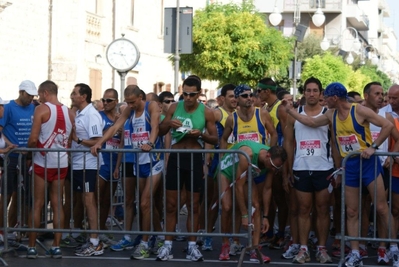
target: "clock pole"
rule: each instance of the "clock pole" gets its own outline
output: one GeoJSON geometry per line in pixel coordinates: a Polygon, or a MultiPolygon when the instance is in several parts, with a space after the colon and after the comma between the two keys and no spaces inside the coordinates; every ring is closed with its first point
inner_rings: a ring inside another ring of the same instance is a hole
{"type": "Polygon", "coordinates": [[[123,102],[124,98],[125,80],[125,78],[127,74],[127,72],[123,72],[117,71],[120,76],[120,97],[119,101],[122,102],[123,102]]]}

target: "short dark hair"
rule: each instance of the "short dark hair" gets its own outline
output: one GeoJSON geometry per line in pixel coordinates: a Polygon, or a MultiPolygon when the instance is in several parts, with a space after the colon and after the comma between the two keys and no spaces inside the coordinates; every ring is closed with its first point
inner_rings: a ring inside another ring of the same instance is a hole
{"type": "Polygon", "coordinates": [[[118,99],[119,95],[118,97],[118,93],[117,90],[113,88],[108,88],[110,89],[106,89],[104,92],[104,94],[110,92],[114,93],[113,94],[113,97],[116,99],[118,99]]]}
{"type": "Polygon", "coordinates": [[[127,96],[135,95],[137,97],[141,95],[142,94],[144,94],[145,97],[145,93],[138,87],[140,86],[134,85],[129,85],[125,88],[124,93],[125,98],[127,96]]]}
{"type": "Polygon", "coordinates": [[[58,87],[54,82],[50,80],[47,80],[43,82],[39,85],[39,91],[43,90],[47,90],[49,93],[57,95],[58,93],[58,87]]]}
{"type": "Polygon", "coordinates": [[[88,85],[84,83],[79,83],[75,85],[75,87],[79,87],[79,94],[82,95],[86,94],[86,101],[87,103],[91,103],[92,94],[92,90],[89,85],[88,85]]]}
{"type": "MultiPolygon", "coordinates": [[[[383,85],[380,82],[374,81],[372,82],[371,82],[365,85],[365,86],[363,90],[363,94],[369,94],[372,86],[374,85],[381,86],[383,85]]],[[[349,96],[349,93],[348,94],[349,96]]]]}
{"type": "Polygon", "coordinates": [[[359,93],[355,91],[351,91],[347,93],[348,95],[348,97],[356,98],[354,97],[357,96],[361,97],[360,93],[359,93]]]}
{"type": "Polygon", "coordinates": [[[306,86],[311,83],[313,83],[317,84],[319,91],[320,93],[323,89],[322,85],[320,81],[320,80],[314,77],[311,77],[307,79],[304,84],[304,91],[306,91],[306,86]]]}
{"type": "Polygon", "coordinates": [[[231,90],[233,90],[233,92],[236,87],[236,85],[232,84],[227,84],[225,85],[221,88],[221,96],[226,96],[227,92],[231,90]]]}
{"type": "Polygon", "coordinates": [[[195,86],[197,89],[197,91],[201,91],[201,80],[198,76],[194,75],[189,75],[183,82],[183,88],[184,86],[184,85],[191,86],[195,86]]]}
{"type": "Polygon", "coordinates": [[[287,153],[285,149],[281,146],[272,146],[268,151],[270,154],[272,160],[280,158],[281,159],[283,163],[287,160],[287,153]]]}
{"type": "Polygon", "coordinates": [[[266,85],[276,86],[276,90],[273,90],[269,89],[272,94],[277,94],[277,83],[271,78],[265,77],[267,78],[260,79],[258,83],[260,83],[266,85]]]}
{"type": "Polygon", "coordinates": [[[282,100],[286,94],[290,94],[290,92],[288,92],[288,91],[284,89],[285,90],[280,90],[277,94],[277,98],[280,100],[282,100]]]}
{"type": "Polygon", "coordinates": [[[151,93],[146,94],[145,98],[147,101],[147,98],[149,102],[150,101],[160,102],[159,98],[157,94],[153,92],[149,92],[151,93]]]}
{"type": "Polygon", "coordinates": [[[173,98],[174,100],[174,97],[172,93],[168,91],[164,91],[162,92],[158,95],[159,99],[159,101],[162,103],[163,102],[165,98],[173,98]]]}

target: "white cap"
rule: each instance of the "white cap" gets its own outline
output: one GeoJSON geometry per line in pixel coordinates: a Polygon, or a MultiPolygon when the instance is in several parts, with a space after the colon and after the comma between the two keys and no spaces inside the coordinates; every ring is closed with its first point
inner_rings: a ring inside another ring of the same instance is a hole
{"type": "Polygon", "coordinates": [[[221,96],[222,88],[221,88],[217,90],[216,94],[216,98],[220,96],[221,96]]]}
{"type": "Polygon", "coordinates": [[[35,85],[32,81],[28,80],[23,80],[19,86],[19,91],[24,91],[28,94],[32,96],[34,96],[38,95],[37,89],[35,85]]]}
{"type": "Polygon", "coordinates": [[[9,103],[11,101],[7,100],[2,100],[2,98],[0,98],[0,105],[4,105],[9,103]]]}

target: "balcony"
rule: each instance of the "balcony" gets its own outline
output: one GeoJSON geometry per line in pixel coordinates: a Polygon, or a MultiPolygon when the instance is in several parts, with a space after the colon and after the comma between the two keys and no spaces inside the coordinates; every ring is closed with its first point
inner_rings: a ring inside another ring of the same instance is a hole
{"type": "Polygon", "coordinates": [[[365,31],[369,30],[369,20],[363,11],[360,9],[358,5],[348,5],[346,11],[346,17],[348,22],[355,28],[359,31],[365,31]]]}
{"type": "Polygon", "coordinates": [[[97,41],[100,39],[101,35],[101,17],[95,14],[88,12],[87,11],[86,22],[86,39],[89,40],[93,41],[97,41]]]}
{"type": "Polygon", "coordinates": [[[386,0],[378,0],[378,7],[382,12],[383,17],[390,17],[390,11],[389,7],[386,2],[386,0]]]}
{"type": "Polygon", "coordinates": [[[320,7],[324,13],[341,13],[342,11],[342,0],[290,0],[286,0],[284,1],[283,12],[285,13],[294,12],[296,5],[296,1],[298,1],[300,6],[300,11],[303,12],[310,12],[312,13],[316,11],[317,7],[317,2],[319,2],[320,7]]]}

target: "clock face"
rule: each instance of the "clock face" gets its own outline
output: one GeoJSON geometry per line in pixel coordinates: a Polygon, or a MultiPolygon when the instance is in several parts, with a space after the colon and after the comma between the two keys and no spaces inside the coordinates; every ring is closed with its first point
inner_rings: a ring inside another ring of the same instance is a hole
{"type": "Polygon", "coordinates": [[[117,70],[122,72],[124,71],[128,71],[134,68],[137,64],[140,57],[139,51],[135,44],[129,40],[125,38],[121,38],[115,40],[108,46],[106,54],[108,62],[113,68],[117,70]]]}

